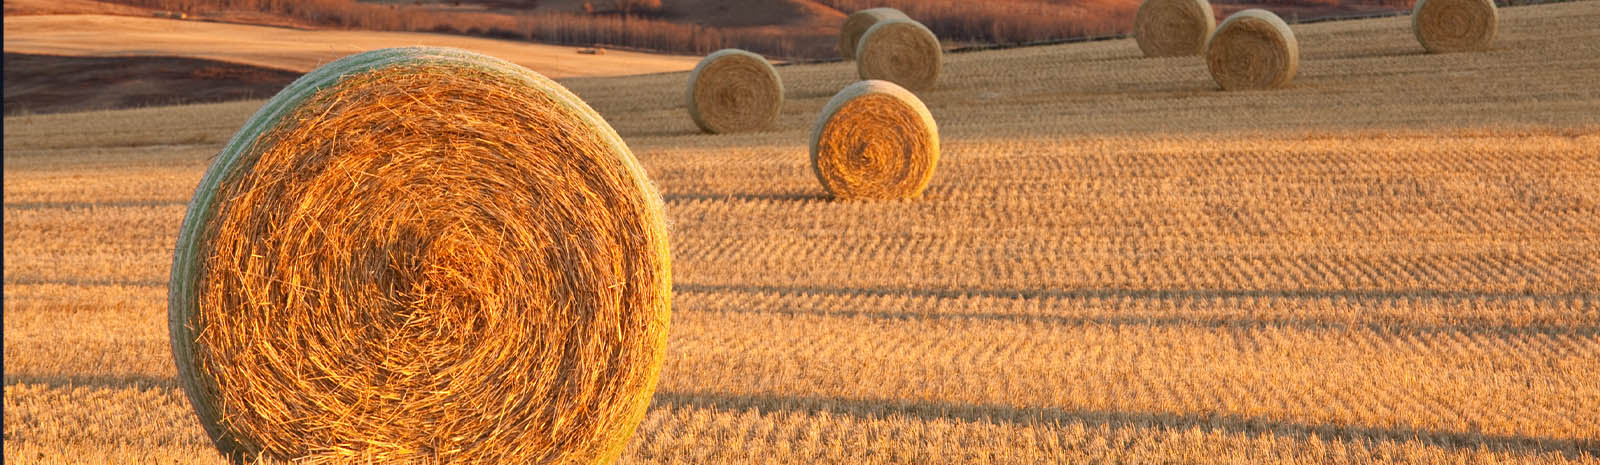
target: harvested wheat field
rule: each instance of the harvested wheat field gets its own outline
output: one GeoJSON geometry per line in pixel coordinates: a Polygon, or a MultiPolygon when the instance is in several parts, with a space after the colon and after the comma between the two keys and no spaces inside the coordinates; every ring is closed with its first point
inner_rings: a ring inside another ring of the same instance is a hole
{"type": "MultiPolygon", "coordinates": [[[[1133,39],[948,55],[937,87],[918,94],[936,118],[941,139],[938,169],[920,198],[907,201],[833,201],[811,172],[806,136],[825,102],[855,78],[854,62],[778,67],[788,95],[774,131],[705,136],[684,113],[684,73],[562,81],[616,126],[662,191],[670,227],[675,299],[666,360],[651,408],[621,457],[627,464],[1133,463],[1600,463],[1600,179],[1600,1],[1502,8],[1495,42],[1483,53],[1426,54],[1403,17],[1294,26],[1301,68],[1287,88],[1221,92],[1200,57],[1145,58],[1133,39]]],[[[185,207],[211,156],[257,107],[255,102],[5,118],[4,142],[4,442],[6,463],[222,463],[183,396],[168,344],[166,295],[173,247],[185,207]]]]}

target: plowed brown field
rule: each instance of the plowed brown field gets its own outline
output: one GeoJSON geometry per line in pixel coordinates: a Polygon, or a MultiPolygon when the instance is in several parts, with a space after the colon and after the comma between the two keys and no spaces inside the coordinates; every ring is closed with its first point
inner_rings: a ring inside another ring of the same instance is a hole
{"type": "MultiPolygon", "coordinates": [[[[618,127],[661,188],[672,220],[676,299],[667,365],[651,411],[626,452],[624,463],[740,464],[883,463],[1600,463],[1600,55],[1600,1],[1503,8],[1500,35],[1489,53],[1424,55],[1404,17],[1298,26],[1302,71],[1290,89],[1262,92],[1218,92],[1198,58],[1144,59],[1131,40],[955,54],[936,90],[922,94],[944,132],[944,153],[925,198],[902,202],[827,201],[809,166],[805,135],[825,100],[855,76],[849,63],[780,67],[790,97],[776,132],[701,136],[683,109],[684,73],[564,81],[618,127]]],[[[5,463],[219,463],[175,381],[166,330],[166,285],[176,229],[207,160],[257,106],[258,102],[6,118],[4,138],[5,463]]]]}

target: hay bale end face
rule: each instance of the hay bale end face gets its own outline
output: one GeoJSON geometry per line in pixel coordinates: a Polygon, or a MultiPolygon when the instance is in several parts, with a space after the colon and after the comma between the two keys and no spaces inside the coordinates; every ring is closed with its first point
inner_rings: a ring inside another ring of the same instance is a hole
{"type": "Polygon", "coordinates": [[[1203,52],[1207,40],[1216,28],[1216,22],[1212,8],[1207,0],[1144,0],[1135,15],[1134,34],[1138,45],[1146,57],[1160,57],[1198,55],[1203,52]]]}
{"type": "Polygon", "coordinates": [[[670,299],[669,251],[660,198],[624,142],[597,113],[556,82],[514,64],[461,50],[406,47],[353,55],[314,70],[273,97],[229,142],[203,177],[179,232],[169,293],[170,330],[179,379],[209,436],[230,457],[308,457],[365,463],[608,463],[615,460],[648,406],[664,354],[670,299]]]}
{"type": "Polygon", "coordinates": [[[1493,0],[1417,0],[1412,13],[1412,26],[1415,37],[1429,53],[1444,53],[1487,50],[1492,42],[1498,29],[1498,14],[1493,0]]]}
{"type": "Polygon", "coordinates": [[[863,80],[883,80],[893,82],[907,89],[917,91],[929,89],[934,86],[942,70],[942,49],[938,38],[922,24],[908,19],[890,19],[878,23],[864,33],[857,49],[857,67],[859,78],[863,80]]]}
{"type": "Polygon", "coordinates": [[[1208,68],[1215,81],[1225,90],[1265,89],[1283,87],[1291,82],[1298,69],[1298,46],[1292,31],[1277,15],[1262,9],[1247,9],[1234,14],[1221,23],[1208,41],[1205,54],[1208,68]]]}
{"type": "Polygon", "coordinates": [[[738,49],[725,49],[710,54],[699,63],[688,76],[687,107],[692,119],[701,130],[710,133],[726,133],[756,130],[770,128],[775,122],[784,102],[784,89],[780,78],[773,66],[760,55],[738,49]]]}
{"type": "Polygon", "coordinates": [[[855,59],[858,43],[863,33],[879,22],[890,19],[910,19],[902,12],[893,8],[882,7],[860,10],[849,15],[841,26],[841,30],[838,45],[838,51],[841,57],[846,60],[855,59]]]}
{"type": "Polygon", "coordinates": [[[825,106],[811,136],[811,155],[814,172],[822,184],[836,199],[901,199],[918,197],[930,182],[939,157],[939,138],[936,123],[927,108],[914,94],[891,82],[871,80],[857,82],[840,91],[825,106]]]}

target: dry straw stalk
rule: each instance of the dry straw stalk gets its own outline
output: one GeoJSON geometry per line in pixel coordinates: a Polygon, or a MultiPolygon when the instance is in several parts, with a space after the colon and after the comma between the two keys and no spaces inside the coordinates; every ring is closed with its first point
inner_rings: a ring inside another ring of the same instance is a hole
{"type": "Polygon", "coordinates": [[[709,133],[723,133],[756,130],[772,127],[784,102],[784,87],[774,67],[762,56],[742,50],[724,49],[710,54],[699,63],[689,75],[687,95],[687,106],[691,117],[698,127],[709,133]]]}
{"type": "Polygon", "coordinates": [[[1220,24],[1207,43],[1205,54],[1209,71],[1217,83],[1225,90],[1264,89],[1282,87],[1290,83],[1298,70],[1298,46],[1292,31],[1277,15],[1262,9],[1248,9],[1233,14],[1220,24]]]}
{"type": "Polygon", "coordinates": [[[1139,47],[1147,57],[1157,57],[1199,55],[1204,51],[1206,42],[1215,29],[1216,23],[1212,7],[1207,0],[1144,0],[1135,15],[1134,34],[1139,47]]]}
{"type": "Polygon", "coordinates": [[[838,47],[838,51],[843,59],[848,60],[855,59],[859,40],[866,31],[879,22],[890,19],[910,19],[902,12],[894,8],[882,7],[859,10],[849,15],[841,26],[838,47]]]}
{"type": "Polygon", "coordinates": [[[938,38],[922,24],[908,19],[890,19],[878,23],[864,33],[857,49],[857,66],[859,78],[863,80],[886,80],[910,90],[923,90],[931,88],[936,82],[942,69],[942,49],[938,38]]]}
{"type": "Polygon", "coordinates": [[[173,348],[182,384],[209,435],[226,454],[379,463],[606,463],[615,460],[646,410],[663,357],[670,298],[669,252],[660,198],[623,141],[599,115],[563,87],[523,67],[451,48],[384,49],[350,56],[310,72],[269,101],[233,138],[203,177],[185,217],[175,254],[169,305],[173,348]]]}
{"type": "Polygon", "coordinates": [[[813,168],[820,182],[834,197],[844,199],[897,199],[918,197],[930,182],[939,157],[939,139],[936,123],[927,108],[914,94],[891,82],[871,80],[857,82],[840,91],[825,106],[811,136],[811,155],[813,168]]]}
{"type": "Polygon", "coordinates": [[[1492,0],[1417,0],[1412,13],[1412,28],[1417,39],[1429,53],[1442,53],[1487,50],[1496,35],[1498,25],[1498,12],[1492,0]]]}

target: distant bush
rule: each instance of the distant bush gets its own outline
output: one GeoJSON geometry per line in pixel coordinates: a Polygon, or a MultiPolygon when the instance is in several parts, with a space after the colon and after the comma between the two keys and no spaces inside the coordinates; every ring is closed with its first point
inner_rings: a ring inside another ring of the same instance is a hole
{"type": "Polygon", "coordinates": [[[862,9],[887,6],[898,9],[925,25],[942,39],[967,42],[1016,43],[1126,32],[1131,29],[1133,16],[1141,0],[1005,0],[983,1],[953,0],[818,0],[818,2],[847,13],[862,9]]]}

